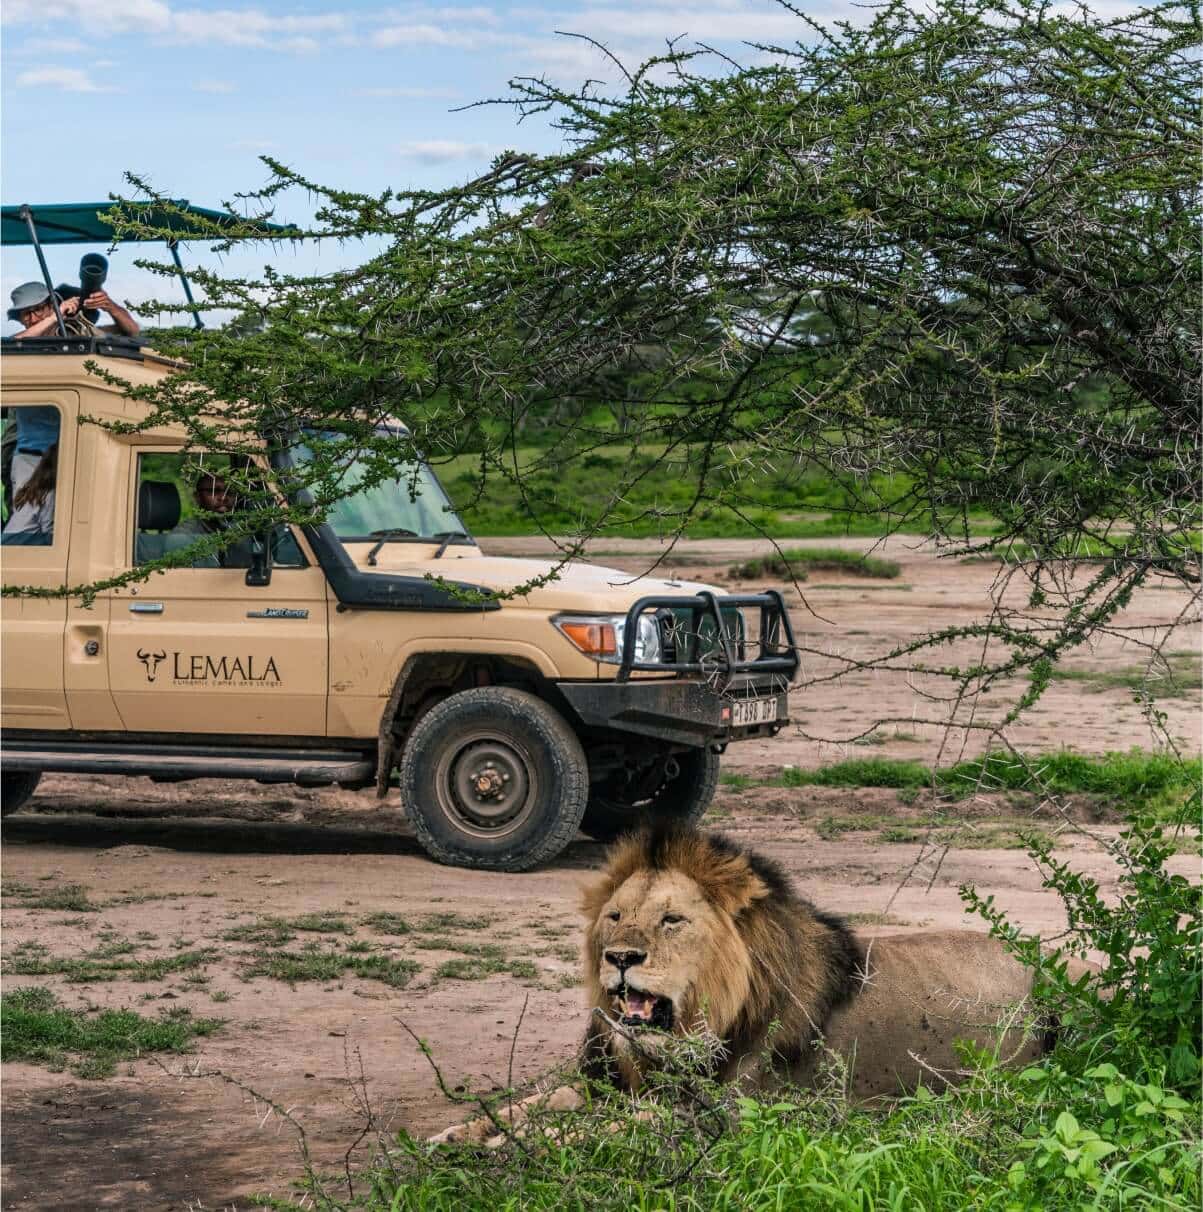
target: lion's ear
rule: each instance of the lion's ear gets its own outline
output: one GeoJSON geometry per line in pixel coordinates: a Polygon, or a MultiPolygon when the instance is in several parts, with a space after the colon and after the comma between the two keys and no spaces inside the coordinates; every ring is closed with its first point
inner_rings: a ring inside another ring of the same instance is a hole
{"type": "Polygon", "coordinates": [[[745,856],[739,855],[729,858],[708,872],[704,887],[709,899],[719,908],[732,916],[736,916],[757,901],[770,895],[770,888],[752,868],[745,856]]]}
{"type": "Polygon", "coordinates": [[[636,871],[645,865],[646,835],[627,835],[612,846],[607,855],[605,871],[599,880],[582,889],[581,910],[585,918],[590,921],[595,920],[604,905],[620,886],[636,871]]]}
{"type": "Polygon", "coordinates": [[[608,875],[583,888],[581,893],[580,908],[585,920],[591,923],[597,919],[602,909],[613,893],[614,889],[614,883],[608,875]]]}

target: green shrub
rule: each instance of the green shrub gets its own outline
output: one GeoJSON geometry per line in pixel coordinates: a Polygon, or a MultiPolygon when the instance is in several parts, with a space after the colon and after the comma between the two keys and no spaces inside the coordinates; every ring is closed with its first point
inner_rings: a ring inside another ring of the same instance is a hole
{"type": "MultiPolygon", "coordinates": [[[[1054,857],[1047,841],[1033,841],[1030,852],[1043,874],[1043,886],[1057,892],[1065,906],[1070,930],[1054,952],[1043,955],[1040,939],[1022,934],[994,904],[993,897],[982,897],[970,887],[960,890],[967,905],[991,924],[991,931],[1036,973],[1035,998],[1053,1014],[1065,1038],[1059,1063],[1076,1072],[1105,1059],[1133,1079],[1163,1084],[1197,1095],[1203,1051],[1203,916],[1198,885],[1166,870],[1166,861],[1177,849],[1167,827],[1146,816],[1134,816],[1113,850],[1119,865],[1119,897],[1105,899],[1096,880],[1054,857]],[[1071,977],[1068,971],[1070,957],[1086,958],[1093,952],[1104,956],[1100,973],[1071,977]]],[[[1199,799],[1191,801],[1197,821],[1199,799]]]]}
{"type": "Polygon", "coordinates": [[[897,562],[839,548],[811,548],[807,549],[794,549],[755,558],[729,567],[729,575],[743,579],[770,577],[807,581],[810,572],[827,571],[868,578],[895,579],[900,575],[901,567],[897,562]]]}

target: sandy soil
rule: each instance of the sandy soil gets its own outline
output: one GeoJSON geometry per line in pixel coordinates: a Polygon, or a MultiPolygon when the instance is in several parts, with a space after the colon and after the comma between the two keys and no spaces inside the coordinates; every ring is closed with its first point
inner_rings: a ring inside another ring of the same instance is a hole
{"type": "MultiPolygon", "coordinates": [[[[128,939],[144,961],[210,947],[204,964],[149,982],[114,980],[72,985],[59,976],[7,976],[4,985],[50,984],[68,1006],[132,1007],[146,1014],[177,1006],[226,1021],[189,1056],[121,1064],[117,1076],[98,1082],[11,1062],[3,1070],[3,1208],[250,1209],[252,1192],[284,1193],[302,1165],[295,1132],[242,1085],[286,1107],[302,1125],[319,1166],[337,1172],[364,1125],[361,1091],[380,1124],[424,1134],[458,1118],[402,1022],[429,1044],[449,1083],[489,1089],[513,1080],[529,1080],[570,1056],[584,1023],[575,979],[579,890],[601,863],[603,848],[580,838],[550,867],[520,876],[450,870],[425,859],[394,802],[381,804],[370,794],[203,782],[174,786],[132,780],[47,777],[31,808],[4,821],[4,879],[19,892],[4,899],[4,955],[36,942],[55,956],[77,956],[128,939]],[[356,976],[294,983],[245,973],[256,950],[301,953],[306,944],[420,965],[404,989],[356,976]],[[318,913],[342,914],[340,934],[297,930],[291,941],[273,946],[223,937],[241,927],[318,913]],[[436,970],[483,942],[499,948],[496,964],[519,967],[471,980],[436,970]],[[30,908],[31,894],[82,884],[97,912],[30,908]],[[386,934],[363,919],[382,911],[402,916],[412,929],[404,935],[386,934]],[[430,914],[460,915],[440,924],[430,914]]],[[[854,814],[906,818],[918,811],[889,791],[727,789],[714,802],[714,822],[779,859],[822,907],[848,914],[868,933],[975,924],[964,916],[956,888],[966,880],[991,893],[1024,926],[1051,933],[1063,926],[1060,909],[1019,850],[959,848],[913,875],[919,844],[886,842],[880,829],[832,833],[821,822],[854,814]]],[[[857,675],[800,692],[795,710],[805,732],[731,748],[725,766],[751,773],[864,753],[934,759],[941,737],[937,711],[912,676],[857,675]],[[914,725],[888,727],[886,744],[861,749],[846,742],[882,714],[914,717],[914,725]]],[[[991,569],[943,562],[897,545],[886,553],[904,562],[898,582],[844,582],[832,590],[806,586],[811,606],[832,623],[797,613],[798,626],[813,650],[811,674],[850,649],[872,654],[935,624],[966,620],[983,608],[991,569]]],[[[1021,748],[1074,747],[1086,753],[1149,744],[1148,728],[1126,689],[1069,681],[1056,684],[1035,718],[1011,733],[1021,748]]],[[[755,545],[710,541],[692,545],[674,571],[711,580],[755,545]]],[[[1058,839],[1079,866],[1115,886],[1110,862],[1086,835],[1070,827],[1058,839]]],[[[1158,589],[1132,605],[1129,618],[1152,625],[1181,610],[1183,595],[1158,589]]],[[[1109,641],[1076,658],[1081,668],[1113,671],[1136,664],[1135,653],[1109,641]]],[[[1170,730],[1198,746],[1197,700],[1168,700],[1170,730]]],[[[1017,813],[1002,797],[986,797],[968,808],[981,826],[1017,813]]],[[[638,572],[640,556],[605,561],[638,572]]],[[[1091,823],[1088,832],[1105,838],[1115,826],[1091,823]]],[[[1176,869],[1194,872],[1199,861],[1182,856],[1176,869]]],[[[530,541],[512,540],[505,550],[530,549],[530,541]]]]}

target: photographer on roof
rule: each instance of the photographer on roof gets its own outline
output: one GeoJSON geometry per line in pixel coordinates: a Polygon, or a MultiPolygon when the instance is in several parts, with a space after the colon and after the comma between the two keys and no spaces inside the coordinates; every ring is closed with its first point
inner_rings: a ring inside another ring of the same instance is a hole
{"type": "Polygon", "coordinates": [[[107,257],[90,252],[80,259],[79,287],[60,285],[52,292],[46,284],[34,281],[24,283],[12,292],[13,306],[7,315],[25,326],[13,338],[19,339],[58,335],[58,318],[55,313],[56,301],[67,335],[92,335],[99,332],[113,333],[134,338],[141,329],[134,317],[102,289],[109,270],[107,257]],[[99,328],[95,323],[101,311],[107,313],[115,323],[99,328]]]}

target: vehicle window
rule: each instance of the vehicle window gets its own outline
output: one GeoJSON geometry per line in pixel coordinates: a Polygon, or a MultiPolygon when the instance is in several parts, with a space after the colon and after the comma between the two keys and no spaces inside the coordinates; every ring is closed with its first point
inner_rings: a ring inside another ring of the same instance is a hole
{"type": "Polygon", "coordinates": [[[0,534],[0,545],[50,546],[54,543],[57,463],[61,422],[59,409],[53,405],[17,405],[4,409],[0,434],[0,466],[3,484],[3,528],[0,534]]]}
{"type": "MultiPolygon", "coordinates": [[[[368,471],[364,461],[352,459],[345,462],[340,482],[347,495],[330,507],[327,522],[342,541],[368,540],[387,530],[405,530],[413,537],[429,538],[464,532],[465,527],[431,469],[424,463],[415,463],[399,469],[401,473],[396,479],[386,479],[367,487],[361,485],[368,471]]],[[[289,449],[289,459],[302,465],[314,459],[313,443],[323,446],[327,454],[342,439],[335,433],[315,433],[289,449]]]]}
{"type": "MultiPolygon", "coordinates": [[[[148,563],[204,539],[218,536],[233,523],[243,505],[235,486],[239,477],[232,472],[230,456],[163,453],[139,455],[134,560],[138,564],[148,563]]],[[[197,556],[189,567],[249,569],[254,540],[246,535],[210,553],[197,556]]],[[[273,565],[277,567],[303,567],[307,563],[287,523],[274,528],[271,539],[273,565]]]]}

